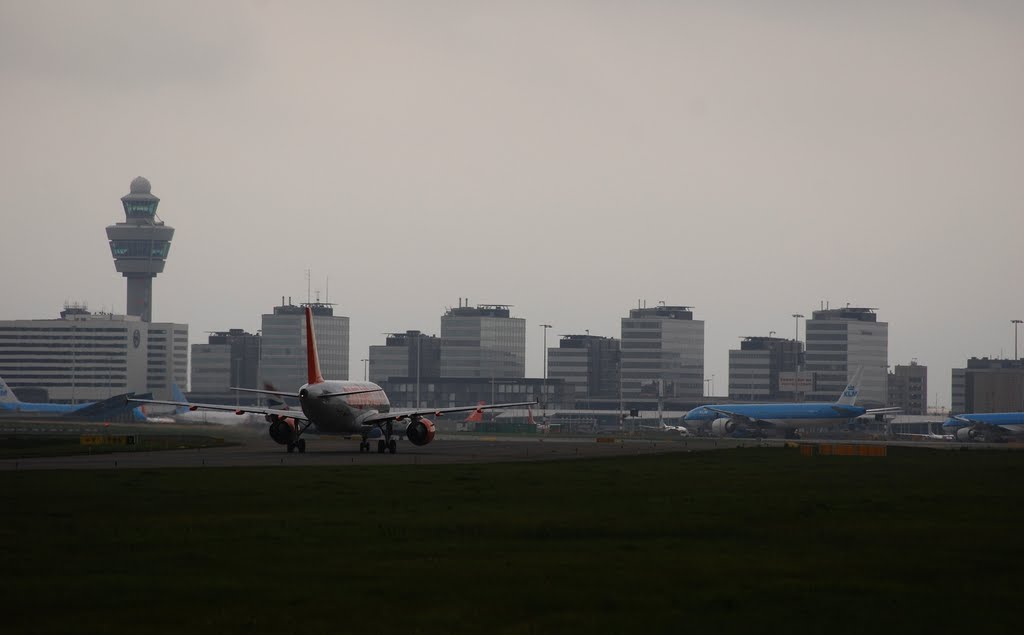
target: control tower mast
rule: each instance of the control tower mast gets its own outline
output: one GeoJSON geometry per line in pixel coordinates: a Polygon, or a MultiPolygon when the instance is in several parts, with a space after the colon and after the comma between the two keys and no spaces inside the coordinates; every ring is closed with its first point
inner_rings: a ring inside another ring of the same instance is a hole
{"type": "Polygon", "coordinates": [[[127,297],[126,314],[140,316],[143,321],[150,322],[152,317],[152,281],[164,268],[174,230],[156,217],[156,209],[160,199],[151,193],[151,184],[146,178],[139,176],[130,183],[130,193],[121,198],[126,218],[125,222],[117,223],[105,228],[117,271],[127,278],[127,297]]]}

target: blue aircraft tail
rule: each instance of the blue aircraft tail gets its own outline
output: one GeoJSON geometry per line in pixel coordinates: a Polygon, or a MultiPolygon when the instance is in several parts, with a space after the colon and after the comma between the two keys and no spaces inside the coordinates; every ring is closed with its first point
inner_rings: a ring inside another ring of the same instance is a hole
{"type": "MultiPolygon", "coordinates": [[[[184,394],[176,383],[172,383],[172,400],[179,402],[187,402],[186,396],[184,394]]],[[[175,409],[175,414],[181,414],[189,410],[184,406],[177,406],[175,409]]]]}
{"type": "Polygon", "coordinates": [[[848,382],[842,393],[834,404],[839,405],[854,406],[860,390],[859,388],[863,367],[857,367],[852,378],[848,382]]]}

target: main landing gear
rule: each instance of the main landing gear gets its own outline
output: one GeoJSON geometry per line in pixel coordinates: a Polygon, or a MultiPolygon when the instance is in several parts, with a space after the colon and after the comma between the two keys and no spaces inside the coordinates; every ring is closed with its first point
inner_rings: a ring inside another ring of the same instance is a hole
{"type": "Polygon", "coordinates": [[[293,453],[295,449],[298,449],[299,453],[305,453],[306,449],[306,445],[305,440],[300,438],[297,442],[291,442],[287,444],[287,453],[293,453]]]}
{"type": "MultiPolygon", "coordinates": [[[[385,438],[377,440],[377,452],[382,454],[386,452],[394,455],[397,451],[397,441],[393,436],[393,423],[389,421],[380,428],[385,438]]],[[[359,448],[360,453],[370,453],[370,443],[365,436],[360,443],[359,448]]]]}

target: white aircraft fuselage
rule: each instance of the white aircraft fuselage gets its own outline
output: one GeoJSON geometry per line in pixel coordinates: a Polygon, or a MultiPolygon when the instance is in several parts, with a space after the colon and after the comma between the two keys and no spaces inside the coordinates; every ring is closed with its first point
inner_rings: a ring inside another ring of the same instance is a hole
{"type": "Polygon", "coordinates": [[[299,391],[299,400],[302,411],[320,433],[349,435],[362,433],[364,416],[376,413],[386,413],[390,411],[390,403],[384,391],[376,384],[369,382],[327,380],[319,383],[303,385],[299,391]],[[354,394],[339,395],[335,393],[356,393],[354,394]],[[335,395],[324,398],[325,393],[335,395]]]}

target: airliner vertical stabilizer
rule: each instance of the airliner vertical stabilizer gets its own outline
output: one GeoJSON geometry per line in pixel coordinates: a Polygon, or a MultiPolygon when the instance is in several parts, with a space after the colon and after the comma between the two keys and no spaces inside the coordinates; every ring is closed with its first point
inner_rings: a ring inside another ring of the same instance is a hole
{"type": "Polygon", "coordinates": [[[316,384],[323,383],[324,379],[320,370],[314,330],[312,319],[312,309],[308,306],[305,307],[306,327],[307,353],[308,384],[316,384]]]}
{"type": "Polygon", "coordinates": [[[836,405],[842,405],[851,406],[855,405],[857,397],[859,393],[859,387],[860,381],[863,371],[863,367],[858,366],[838,400],[836,401],[836,405]]]}

